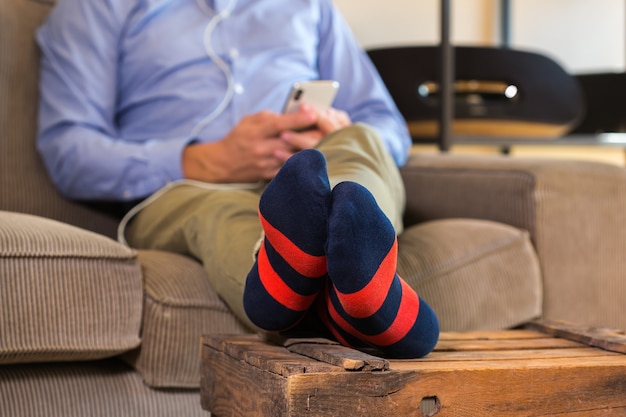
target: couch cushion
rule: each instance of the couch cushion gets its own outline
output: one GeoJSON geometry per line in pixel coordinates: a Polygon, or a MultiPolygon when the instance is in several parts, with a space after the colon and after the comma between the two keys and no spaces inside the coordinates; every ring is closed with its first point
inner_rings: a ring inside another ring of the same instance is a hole
{"type": "Polygon", "coordinates": [[[123,356],[126,360],[138,370],[147,384],[153,387],[198,388],[200,381],[200,337],[204,334],[239,334],[249,331],[230,311],[218,296],[211,286],[205,271],[197,261],[191,258],[177,254],[153,250],[141,250],[138,255],[143,268],[145,294],[141,347],[123,356]]]}
{"type": "Polygon", "coordinates": [[[0,416],[9,417],[133,417],[211,417],[200,405],[200,393],[196,390],[153,390],[144,384],[139,374],[117,358],[96,361],[63,363],[5,365],[0,370],[2,383],[0,407],[0,416]]]}
{"type": "Polygon", "coordinates": [[[447,331],[489,330],[513,327],[541,315],[542,295],[541,277],[538,260],[527,232],[499,223],[481,220],[459,219],[449,219],[426,222],[409,228],[399,237],[398,272],[435,310],[440,320],[441,329],[447,331]]]}
{"type": "Polygon", "coordinates": [[[82,360],[112,356],[138,346],[142,304],[141,270],[135,252],[106,237],[52,220],[25,214],[0,211],[0,363],[82,360]]]}

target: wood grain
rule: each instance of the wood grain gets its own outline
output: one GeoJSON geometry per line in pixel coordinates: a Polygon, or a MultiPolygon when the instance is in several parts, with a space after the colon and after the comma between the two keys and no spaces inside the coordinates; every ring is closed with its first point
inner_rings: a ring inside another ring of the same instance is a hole
{"type": "Polygon", "coordinates": [[[323,339],[305,339],[283,340],[278,344],[250,336],[235,337],[231,336],[203,338],[201,395],[203,407],[211,412],[214,417],[340,417],[425,416],[424,403],[433,405],[427,415],[444,417],[491,416],[626,416],[626,356],[615,350],[622,346],[623,333],[608,329],[582,329],[568,323],[538,322],[525,329],[495,332],[443,333],[434,352],[426,358],[411,360],[388,360],[350,349],[323,339]]]}
{"type": "Polygon", "coordinates": [[[583,343],[589,346],[597,347],[606,350],[626,354],[626,335],[623,330],[617,329],[590,327],[584,327],[570,323],[561,321],[556,321],[540,320],[528,324],[528,328],[532,328],[553,336],[583,343]]]}

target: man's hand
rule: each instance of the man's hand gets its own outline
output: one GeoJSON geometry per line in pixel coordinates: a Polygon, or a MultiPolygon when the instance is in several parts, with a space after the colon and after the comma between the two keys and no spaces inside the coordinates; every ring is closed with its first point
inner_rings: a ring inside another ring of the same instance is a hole
{"type": "Polygon", "coordinates": [[[216,142],[190,145],[184,150],[182,158],[183,173],[186,178],[209,182],[223,183],[232,182],[252,182],[272,179],[287,159],[300,150],[316,147],[324,136],[350,124],[350,120],[346,113],[335,109],[319,112],[309,106],[303,105],[298,113],[281,114],[265,111],[244,117],[225,138],[216,142]]]}
{"type": "Polygon", "coordinates": [[[334,132],[351,124],[351,120],[346,112],[332,108],[319,112],[304,104],[299,111],[304,112],[313,112],[316,116],[316,124],[308,129],[300,132],[296,131],[286,131],[282,133],[281,138],[285,141],[289,143],[298,150],[306,149],[315,147],[320,142],[322,138],[334,132]]]}

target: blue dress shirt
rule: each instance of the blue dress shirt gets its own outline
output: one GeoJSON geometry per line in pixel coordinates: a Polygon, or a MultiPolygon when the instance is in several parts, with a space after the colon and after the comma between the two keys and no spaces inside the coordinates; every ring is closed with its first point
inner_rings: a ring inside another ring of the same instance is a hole
{"type": "Polygon", "coordinates": [[[342,84],[333,107],[347,111],[354,122],[364,122],[378,129],[388,150],[399,166],[406,162],[410,141],[406,126],[374,68],[330,0],[60,0],[36,36],[42,52],[38,147],[51,178],[61,192],[69,198],[126,201],[146,197],[169,182],[182,178],[181,153],[190,141],[215,141],[223,138],[244,115],[266,109],[280,111],[292,82],[313,79],[334,79],[342,84]]]}

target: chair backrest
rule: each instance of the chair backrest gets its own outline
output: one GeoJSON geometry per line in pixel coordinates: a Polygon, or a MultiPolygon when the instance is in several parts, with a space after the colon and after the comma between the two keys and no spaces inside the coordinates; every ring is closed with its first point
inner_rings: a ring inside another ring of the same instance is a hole
{"type": "Polygon", "coordinates": [[[587,110],[585,116],[582,120],[574,129],[571,133],[578,134],[587,134],[608,133],[615,132],[622,133],[626,132],[626,72],[606,73],[596,73],[580,74],[575,77],[581,86],[587,110]]]}
{"type": "MultiPolygon", "coordinates": [[[[456,46],[454,50],[455,73],[454,122],[453,130],[454,134],[514,136],[555,137],[566,133],[577,123],[584,111],[583,100],[578,82],[553,60],[540,54],[506,48],[474,47],[456,46]]],[[[368,52],[401,112],[407,121],[414,140],[437,137],[440,108],[439,82],[440,76],[440,49],[436,46],[407,46],[373,49],[368,52]]]]}
{"type": "Polygon", "coordinates": [[[110,236],[115,236],[116,223],[115,219],[64,198],[55,190],[36,151],[35,142],[37,126],[39,54],[34,38],[35,29],[43,22],[53,5],[53,1],[19,0],[0,0],[0,210],[20,212],[42,216],[65,222],[110,236]]]}

